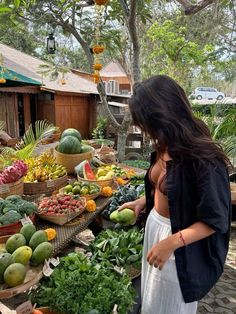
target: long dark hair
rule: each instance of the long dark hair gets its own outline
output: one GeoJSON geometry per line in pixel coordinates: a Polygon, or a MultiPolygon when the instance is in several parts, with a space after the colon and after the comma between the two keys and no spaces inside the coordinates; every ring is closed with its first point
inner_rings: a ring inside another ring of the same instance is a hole
{"type": "Polygon", "coordinates": [[[206,124],[201,120],[194,116],[193,112],[187,97],[183,89],[176,81],[165,75],[156,75],[140,83],[135,84],[133,90],[133,95],[129,102],[129,106],[132,116],[135,125],[139,126],[143,132],[147,133],[154,143],[157,153],[161,156],[168,148],[168,153],[173,160],[177,162],[187,159],[206,159],[210,160],[214,158],[220,159],[229,165],[229,161],[227,157],[224,153],[219,144],[213,141],[209,130],[206,124]]]}

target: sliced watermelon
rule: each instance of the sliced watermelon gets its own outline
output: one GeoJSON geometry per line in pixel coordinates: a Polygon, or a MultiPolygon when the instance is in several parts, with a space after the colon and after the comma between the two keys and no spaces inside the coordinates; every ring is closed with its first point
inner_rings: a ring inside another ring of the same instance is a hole
{"type": "Polygon", "coordinates": [[[85,179],[90,180],[96,180],[96,177],[91,167],[89,162],[87,161],[88,162],[84,163],[83,168],[83,174],[85,179]]]}
{"type": "Polygon", "coordinates": [[[84,169],[84,165],[89,162],[86,160],[83,161],[75,167],[75,171],[79,177],[84,178],[84,171],[83,171],[84,169]]]}

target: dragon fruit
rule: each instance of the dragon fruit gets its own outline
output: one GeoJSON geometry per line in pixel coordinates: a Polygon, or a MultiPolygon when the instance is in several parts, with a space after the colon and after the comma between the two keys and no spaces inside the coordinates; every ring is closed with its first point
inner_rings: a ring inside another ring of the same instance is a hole
{"type": "Polygon", "coordinates": [[[19,160],[18,160],[14,162],[12,166],[9,166],[7,167],[1,172],[0,177],[0,185],[3,184],[12,183],[17,181],[27,173],[27,166],[23,161],[19,160]]]}

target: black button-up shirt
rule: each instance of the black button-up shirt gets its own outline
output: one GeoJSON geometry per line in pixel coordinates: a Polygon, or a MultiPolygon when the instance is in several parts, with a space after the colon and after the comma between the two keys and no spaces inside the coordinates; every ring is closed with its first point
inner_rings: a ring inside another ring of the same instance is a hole
{"type": "MultiPolygon", "coordinates": [[[[216,159],[211,161],[207,160],[197,160],[192,160],[184,161],[180,164],[176,164],[172,161],[167,161],[167,191],[171,224],[173,234],[192,225],[197,222],[202,222],[208,225],[216,231],[213,235],[201,240],[178,249],[175,252],[175,257],[178,276],[183,296],[186,303],[199,300],[206,295],[209,290],[213,287],[222,274],[225,261],[228,250],[230,229],[231,213],[231,203],[229,177],[227,169],[224,163],[216,159]]],[[[153,188],[147,174],[145,178],[146,198],[146,211],[147,215],[154,206],[153,188]]],[[[151,165],[155,163],[156,159],[156,153],[152,153],[151,158],[151,165]]]]}

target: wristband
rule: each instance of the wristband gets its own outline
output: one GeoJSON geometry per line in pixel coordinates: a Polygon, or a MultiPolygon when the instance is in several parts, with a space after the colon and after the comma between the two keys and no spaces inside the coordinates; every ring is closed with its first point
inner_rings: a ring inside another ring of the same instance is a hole
{"type": "Polygon", "coordinates": [[[179,231],[179,237],[180,241],[184,244],[185,247],[186,245],[186,243],[181,231],[179,231]]]}

